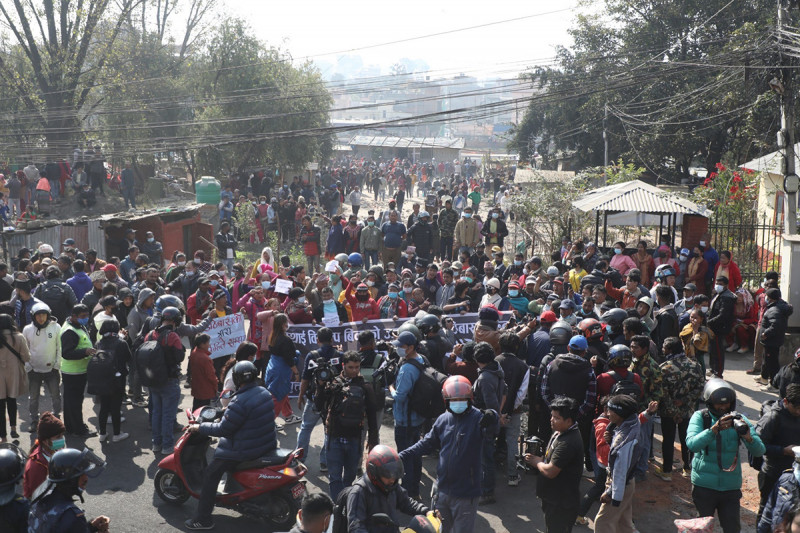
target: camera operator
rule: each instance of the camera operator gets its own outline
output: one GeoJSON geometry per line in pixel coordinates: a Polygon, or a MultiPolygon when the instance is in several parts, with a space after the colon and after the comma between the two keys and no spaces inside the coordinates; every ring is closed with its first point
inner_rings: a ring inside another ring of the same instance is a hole
{"type": "MultiPolygon", "coordinates": [[[[342,370],[340,360],[343,354],[332,346],[333,334],[331,328],[323,327],[317,333],[317,339],[320,344],[320,349],[309,352],[304,362],[298,399],[298,406],[303,413],[296,448],[304,448],[306,461],[310,454],[309,445],[312,431],[322,417],[314,402],[314,398],[320,385],[332,380],[336,374],[342,370]]],[[[327,452],[327,440],[326,438],[320,453],[320,471],[327,472],[326,456],[327,452]]]]}
{"type": "Polygon", "coordinates": [[[376,403],[374,391],[370,385],[366,383],[360,372],[361,358],[358,352],[350,351],[342,357],[343,371],[331,381],[322,386],[315,400],[322,415],[328,441],[327,452],[331,498],[335,500],[343,488],[352,484],[361,459],[361,432],[366,418],[368,430],[368,450],[377,445],[379,440],[376,413],[376,403]]]}
{"type": "Polygon", "coordinates": [[[694,455],[691,472],[692,490],[692,499],[701,517],[717,514],[724,533],[739,533],[741,529],[740,520],[740,507],[742,476],[739,454],[740,445],[739,440],[743,440],[748,451],[754,456],[759,457],[765,453],[764,444],[747,418],[733,410],[736,404],[736,393],[729,383],[719,378],[713,378],[707,382],[703,391],[703,399],[707,407],[694,413],[691,418],[686,438],[687,446],[694,455]]]}
{"type": "Polygon", "coordinates": [[[792,384],[787,387],[785,396],[766,409],[763,415],[756,424],[757,432],[765,446],[766,451],[763,458],[763,463],[758,474],[758,480],[761,496],[757,520],[759,522],[769,495],[784,470],[792,468],[794,457],[793,447],[800,445],[800,384],[792,384]]]}
{"type": "Polygon", "coordinates": [[[551,425],[553,432],[543,457],[530,453],[524,456],[526,462],[538,470],[539,474],[537,478],[537,495],[540,499],[548,533],[570,533],[578,515],[580,492],[579,488],[583,470],[584,447],[577,422],[579,416],[578,401],[567,397],[557,397],[550,402],[551,418],[551,425]]]}

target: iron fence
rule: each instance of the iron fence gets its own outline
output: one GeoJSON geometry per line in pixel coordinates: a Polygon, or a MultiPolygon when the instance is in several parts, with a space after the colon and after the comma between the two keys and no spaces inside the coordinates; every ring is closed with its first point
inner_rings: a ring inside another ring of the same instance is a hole
{"type": "Polygon", "coordinates": [[[747,213],[734,215],[716,215],[710,220],[709,229],[711,236],[711,243],[718,252],[729,250],[732,255],[732,259],[739,267],[744,285],[755,290],[763,280],[766,273],[771,270],[780,273],[781,261],[782,226],[774,223],[764,215],[759,215],[756,211],[747,213]]]}

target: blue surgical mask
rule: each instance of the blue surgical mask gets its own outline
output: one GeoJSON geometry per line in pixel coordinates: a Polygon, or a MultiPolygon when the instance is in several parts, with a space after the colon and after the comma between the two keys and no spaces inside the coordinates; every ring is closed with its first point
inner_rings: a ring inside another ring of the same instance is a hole
{"type": "Polygon", "coordinates": [[[621,254],[623,250],[618,248],[615,248],[614,251],[615,254],[621,254]]]}
{"type": "Polygon", "coordinates": [[[146,239],[148,240],[147,241],[151,243],[155,241],[154,237],[150,237],[146,239]]]}
{"type": "Polygon", "coordinates": [[[78,323],[83,326],[84,326],[88,325],[89,321],[89,317],[85,317],[87,318],[80,318],[78,319],[78,323]]]}
{"type": "Polygon", "coordinates": [[[52,440],[51,448],[55,451],[62,449],[66,447],[65,437],[61,437],[63,438],[52,440]]]}
{"type": "Polygon", "coordinates": [[[498,219],[499,218],[499,214],[497,213],[492,213],[491,217],[494,219],[498,219]]]}
{"type": "Polygon", "coordinates": [[[524,263],[520,260],[515,260],[514,263],[515,266],[520,266],[524,263]]]}
{"type": "Polygon", "coordinates": [[[611,325],[608,325],[607,323],[606,328],[607,333],[612,334],[612,329],[611,325]]]}
{"type": "Polygon", "coordinates": [[[462,278],[470,284],[474,281],[473,280],[471,277],[465,276],[466,277],[462,278]]]}
{"type": "Polygon", "coordinates": [[[271,286],[271,283],[268,281],[262,281],[261,284],[262,288],[266,290],[269,290],[271,286]]]}
{"type": "Polygon", "coordinates": [[[468,219],[472,217],[472,214],[470,213],[463,213],[463,217],[468,219]]]}
{"type": "Polygon", "coordinates": [[[305,303],[306,299],[304,296],[298,298],[298,303],[303,304],[305,303]]]}
{"type": "Polygon", "coordinates": [[[196,271],[191,270],[193,271],[185,271],[186,278],[187,277],[191,277],[195,276],[196,272],[196,271]]]}
{"type": "Polygon", "coordinates": [[[406,349],[402,347],[396,347],[396,351],[399,357],[405,357],[406,355],[406,349]]]}
{"type": "Polygon", "coordinates": [[[368,221],[368,223],[367,223],[369,227],[371,227],[375,225],[375,222],[373,221],[368,221]]]}
{"type": "Polygon", "coordinates": [[[455,414],[461,414],[465,412],[468,407],[468,400],[454,400],[449,402],[449,409],[455,414]]]}
{"type": "Polygon", "coordinates": [[[519,291],[517,290],[510,290],[509,289],[508,294],[510,297],[516,297],[519,295],[519,291]]]}
{"type": "Polygon", "coordinates": [[[210,280],[209,282],[210,286],[214,287],[218,286],[219,283],[218,280],[210,280]]]}
{"type": "Polygon", "coordinates": [[[398,296],[398,292],[388,292],[387,294],[390,299],[396,299],[398,296]]]}

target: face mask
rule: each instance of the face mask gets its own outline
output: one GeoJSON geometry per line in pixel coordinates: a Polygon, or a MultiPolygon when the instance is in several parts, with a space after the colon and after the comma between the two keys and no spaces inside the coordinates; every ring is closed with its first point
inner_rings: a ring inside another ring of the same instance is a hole
{"type": "Polygon", "coordinates": [[[515,266],[521,266],[523,262],[520,260],[515,260],[514,263],[515,266]]]}
{"type": "Polygon", "coordinates": [[[390,292],[389,291],[388,296],[391,299],[395,299],[398,297],[398,293],[396,292],[390,292]]]}
{"type": "Polygon", "coordinates": [[[78,323],[83,326],[84,326],[88,325],[89,321],[89,318],[87,317],[85,318],[80,318],[78,319],[78,323]]]}
{"type": "Polygon", "coordinates": [[[681,255],[679,259],[682,262],[686,262],[688,258],[687,256],[683,255],[681,255]]]}
{"type": "Polygon", "coordinates": [[[271,286],[271,282],[267,281],[262,281],[261,284],[262,288],[266,290],[269,290],[271,286]]]}
{"type": "Polygon", "coordinates": [[[510,297],[516,297],[519,295],[519,291],[517,290],[510,290],[509,289],[508,294],[510,297]]]}
{"type": "Polygon", "coordinates": [[[492,213],[492,215],[491,215],[493,219],[495,219],[499,218],[499,214],[497,213],[492,213]]]}
{"type": "Polygon", "coordinates": [[[260,203],[261,205],[265,205],[266,203],[266,201],[261,201],[260,203]]]}
{"type": "Polygon", "coordinates": [[[186,277],[193,277],[196,273],[194,270],[190,271],[186,270],[185,273],[186,277]]]}
{"type": "Polygon", "coordinates": [[[606,328],[607,333],[612,334],[612,329],[611,325],[608,325],[607,323],[606,328]]]}
{"type": "Polygon", "coordinates": [[[623,250],[618,248],[615,248],[614,251],[615,254],[621,254],[623,250]]]}
{"type": "Polygon", "coordinates": [[[699,245],[704,247],[706,244],[706,242],[704,241],[699,241],[699,245]]]}
{"type": "Polygon", "coordinates": [[[472,214],[470,213],[463,213],[463,217],[468,219],[472,217],[472,214]]]}
{"type": "Polygon", "coordinates": [[[720,293],[724,291],[725,287],[721,285],[717,284],[714,288],[715,292],[719,294],[720,293]]]}
{"type": "Polygon", "coordinates": [[[147,238],[147,241],[151,243],[155,241],[154,237],[149,237],[151,238],[147,238]]]}
{"type": "Polygon", "coordinates": [[[63,437],[59,439],[52,440],[51,448],[55,451],[65,448],[66,445],[65,438],[63,437]]]}
{"type": "Polygon", "coordinates": [[[299,298],[298,299],[298,303],[303,304],[305,303],[306,299],[304,296],[299,298]]]}
{"type": "Polygon", "coordinates": [[[375,225],[375,222],[373,221],[368,221],[368,226],[371,227],[375,225]]]}
{"type": "Polygon", "coordinates": [[[202,263],[202,260],[198,258],[195,258],[193,261],[194,263],[198,265],[202,263]]]}
{"type": "Polygon", "coordinates": [[[707,306],[701,306],[701,310],[704,314],[708,313],[709,307],[707,306]]]}
{"type": "Polygon", "coordinates": [[[449,401],[449,407],[452,412],[456,414],[461,414],[467,410],[468,406],[468,400],[460,400],[458,401],[449,401]]]}
{"type": "Polygon", "coordinates": [[[328,300],[323,300],[324,305],[329,306],[334,304],[334,300],[330,299],[328,300]]]}
{"type": "Polygon", "coordinates": [[[187,263],[184,261],[178,261],[178,266],[183,266],[187,263]]]}
{"type": "Polygon", "coordinates": [[[396,351],[400,358],[401,357],[405,357],[406,355],[406,349],[402,347],[398,347],[397,346],[396,351]]]}
{"type": "Polygon", "coordinates": [[[369,287],[373,287],[375,284],[375,282],[370,280],[369,279],[366,283],[367,286],[369,287]]]}
{"type": "Polygon", "coordinates": [[[209,283],[212,287],[214,287],[218,286],[219,282],[216,280],[210,280],[209,283]]]}
{"type": "Polygon", "coordinates": [[[466,277],[462,278],[470,284],[474,281],[473,280],[471,277],[465,276],[466,277]]]}

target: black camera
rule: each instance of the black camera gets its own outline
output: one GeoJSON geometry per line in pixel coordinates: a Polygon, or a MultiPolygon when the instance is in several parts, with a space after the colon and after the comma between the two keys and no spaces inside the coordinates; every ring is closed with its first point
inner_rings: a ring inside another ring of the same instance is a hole
{"type": "Polygon", "coordinates": [[[733,417],[733,427],[737,433],[741,436],[748,434],[750,430],[749,426],[743,419],[742,415],[737,412],[733,411],[734,412],[727,413],[733,417]]]}
{"type": "Polygon", "coordinates": [[[525,461],[525,455],[529,454],[541,457],[545,456],[546,448],[546,442],[537,436],[533,436],[527,439],[520,435],[519,448],[519,455],[516,456],[516,462],[518,470],[531,471],[532,467],[525,461]]]}
{"type": "Polygon", "coordinates": [[[335,377],[335,373],[330,361],[323,357],[315,359],[315,366],[313,369],[313,373],[314,379],[318,382],[328,383],[332,382],[335,377]]]}

